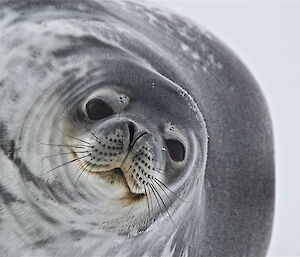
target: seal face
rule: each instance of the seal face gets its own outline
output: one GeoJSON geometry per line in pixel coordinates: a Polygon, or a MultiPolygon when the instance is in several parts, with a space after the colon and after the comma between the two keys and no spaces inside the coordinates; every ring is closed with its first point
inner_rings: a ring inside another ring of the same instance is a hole
{"type": "Polygon", "coordinates": [[[273,201],[272,131],[264,101],[253,79],[233,54],[209,33],[201,30],[191,22],[165,11],[142,4],[131,2],[99,1],[28,1],[5,1],[0,9],[0,162],[2,166],[0,184],[0,255],[17,256],[21,254],[33,256],[49,255],[112,256],[241,256],[248,252],[250,256],[262,256],[267,248],[271,228],[273,201]],[[262,217],[257,221],[252,220],[257,216],[262,217]],[[10,243],[4,238],[12,238],[10,243]]]}
{"type": "MultiPolygon", "coordinates": [[[[84,195],[90,190],[94,193],[85,197],[85,201],[79,198],[72,199],[73,204],[77,203],[81,210],[88,210],[88,222],[100,223],[102,229],[119,234],[138,233],[145,230],[164,212],[173,224],[172,216],[168,211],[179,198],[183,198],[189,193],[179,193],[184,188],[188,188],[189,178],[200,175],[194,172],[197,166],[205,164],[207,139],[204,120],[194,100],[181,88],[155,71],[128,60],[118,62],[102,59],[101,62],[89,64],[84,87],[76,84],[76,77],[67,83],[73,87],[68,89],[63,79],[63,87],[58,87],[52,94],[56,100],[52,106],[46,96],[38,99],[23,126],[20,141],[20,154],[32,168],[37,171],[35,175],[54,183],[58,180],[70,191],[75,191],[84,195]],[[34,168],[35,163],[42,163],[39,169],[34,168]],[[93,205],[93,213],[90,217],[91,201],[93,205]],[[49,106],[49,111],[45,113],[44,106],[49,106]],[[38,138],[37,143],[33,142],[31,138],[38,138]],[[111,75],[110,66],[114,67],[111,75]],[[50,128],[49,120],[53,120],[50,128]],[[186,112],[187,116],[179,115],[186,112]],[[171,102],[165,102],[168,97],[171,102]]],[[[60,187],[58,193],[64,197],[60,187]]],[[[85,216],[81,212],[79,217],[85,216]]]]}

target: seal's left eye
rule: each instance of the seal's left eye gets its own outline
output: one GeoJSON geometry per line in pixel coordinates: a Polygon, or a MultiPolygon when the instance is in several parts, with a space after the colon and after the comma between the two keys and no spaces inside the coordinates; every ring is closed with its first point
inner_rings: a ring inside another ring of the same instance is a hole
{"type": "Polygon", "coordinates": [[[113,114],[113,110],[110,107],[110,106],[100,99],[91,99],[86,105],[86,112],[89,118],[93,120],[97,120],[102,119],[109,116],[113,114]]]}
{"type": "Polygon", "coordinates": [[[180,141],[173,139],[169,139],[165,141],[171,157],[174,161],[179,162],[179,161],[183,161],[185,157],[185,150],[184,146],[180,141]]]}

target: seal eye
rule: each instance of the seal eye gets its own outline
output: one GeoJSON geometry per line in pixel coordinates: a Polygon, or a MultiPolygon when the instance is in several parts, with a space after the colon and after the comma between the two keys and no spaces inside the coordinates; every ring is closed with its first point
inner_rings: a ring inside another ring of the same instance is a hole
{"type": "Polygon", "coordinates": [[[92,120],[97,120],[102,119],[109,116],[113,114],[113,110],[103,101],[99,99],[91,99],[86,105],[86,110],[88,117],[92,120]]]}
{"type": "Polygon", "coordinates": [[[172,159],[177,162],[182,161],[184,160],[185,154],[185,149],[183,145],[180,141],[172,139],[168,139],[170,140],[166,140],[166,144],[169,152],[172,159]]]}

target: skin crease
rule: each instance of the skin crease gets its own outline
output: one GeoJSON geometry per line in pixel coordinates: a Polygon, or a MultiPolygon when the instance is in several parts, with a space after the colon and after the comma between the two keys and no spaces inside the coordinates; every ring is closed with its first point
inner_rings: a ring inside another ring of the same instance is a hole
{"type": "Polygon", "coordinates": [[[189,20],[145,3],[133,2],[95,1],[21,0],[23,1],[0,1],[0,208],[0,256],[262,256],[266,255],[271,233],[274,207],[274,169],[272,125],[266,104],[255,80],[237,57],[218,39],[189,20]],[[89,114],[88,104],[95,99],[102,113],[89,114]]]}

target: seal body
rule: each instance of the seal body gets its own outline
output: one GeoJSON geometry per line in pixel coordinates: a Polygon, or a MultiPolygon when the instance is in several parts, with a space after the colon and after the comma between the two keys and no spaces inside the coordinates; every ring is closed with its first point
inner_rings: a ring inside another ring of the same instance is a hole
{"type": "Polygon", "coordinates": [[[97,1],[2,1],[0,9],[0,164],[0,256],[246,256],[265,256],[269,243],[272,225],[274,202],[274,172],[272,127],[265,101],[253,77],[235,55],[215,37],[189,20],[149,5],[135,2],[97,1]]]}

